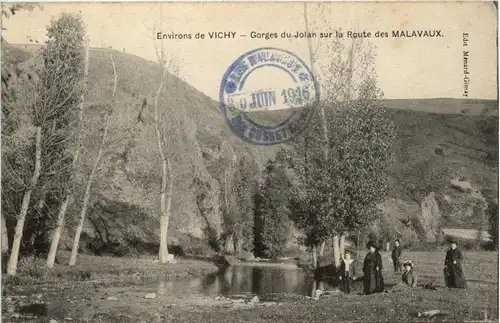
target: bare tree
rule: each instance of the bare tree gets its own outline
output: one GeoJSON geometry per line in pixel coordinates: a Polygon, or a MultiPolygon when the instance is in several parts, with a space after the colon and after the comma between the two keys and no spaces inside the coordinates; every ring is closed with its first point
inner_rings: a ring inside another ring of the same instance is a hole
{"type": "MultiPolygon", "coordinates": [[[[173,185],[173,180],[172,159],[167,150],[166,136],[160,124],[161,120],[160,107],[160,101],[168,78],[171,73],[177,74],[177,67],[172,58],[168,57],[163,41],[157,42],[155,39],[154,43],[157,59],[160,66],[160,78],[153,101],[154,115],[154,120],[157,143],[158,153],[162,171],[161,184],[159,192],[160,204],[160,238],[159,259],[161,263],[167,263],[168,259],[168,229],[171,212],[173,185]]],[[[158,30],[162,30],[163,17],[161,7],[160,9],[160,25],[158,30]]]]}
{"type": "Polygon", "coordinates": [[[110,120],[112,114],[116,107],[116,93],[118,77],[117,75],[116,68],[112,53],[110,52],[109,56],[112,65],[114,77],[113,87],[110,106],[107,106],[104,118],[104,127],[98,153],[94,161],[86,186],[81,209],[78,226],[77,226],[73,243],[72,250],[69,262],[69,265],[72,266],[76,264],[76,259],[78,254],[79,242],[85,220],[88,204],[90,197],[92,184],[93,182],[105,150],[110,120]]]}

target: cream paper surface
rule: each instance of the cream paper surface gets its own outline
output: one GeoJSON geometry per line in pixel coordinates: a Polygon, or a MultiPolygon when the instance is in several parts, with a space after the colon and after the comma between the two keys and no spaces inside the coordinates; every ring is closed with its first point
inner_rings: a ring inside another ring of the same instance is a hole
{"type": "MultiPolygon", "coordinates": [[[[294,38],[297,33],[305,32],[304,10],[308,11],[309,31],[317,34],[312,40],[312,47],[320,47],[336,38],[320,38],[320,33],[334,33],[340,29],[345,33],[343,42],[349,44],[351,39],[347,37],[347,31],[371,33],[368,39],[376,48],[376,70],[380,87],[388,99],[399,98],[464,98],[464,50],[469,53],[467,69],[469,73],[468,98],[483,99],[497,99],[497,48],[496,37],[497,21],[496,8],[492,2],[374,2],[308,3],[306,9],[303,3],[240,2],[228,3],[184,3],[45,3],[43,9],[30,12],[19,12],[4,24],[7,29],[3,34],[10,43],[27,43],[29,38],[42,43],[45,39],[45,27],[53,16],[63,12],[80,13],[88,27],[88,33],[91,38],[91,46],[116,49],[151,60],[156,60],[153,38],[157,38],[157,33],[190,35],[191,39],[165,39],[164,44],[170,56],[178,63],[180,76],[190,84],[217,101],[222,77],[229,65],[241,55],[256,48],[273,47],[291,51],[309,64],[310,60],[307,38],[294,38]],[[394,37],[393,32],[405,33],[440,30],[440,37],[394,37]],[[226,38],[211,39],[209,34],[216,32],[228,33],[226,38]],[[376,37],[377,32],[387,33],[387,37],[376,37]],[[195,39],[197,33],[204,34],[205,39],[195,39]],[[265,33],[273,35],[278,38],[265,39],[265,33]],[[281,38],[283,32],[289,33],[292,37],[281,38]],[[466,48],[463,41],[464,34],[468,34],[466,48]],[[264,34],[263,38],[255,38],[256,34],[264,34]]],[[[320,55],[314,59],[319,62],[327,58],[320,55]]]]}

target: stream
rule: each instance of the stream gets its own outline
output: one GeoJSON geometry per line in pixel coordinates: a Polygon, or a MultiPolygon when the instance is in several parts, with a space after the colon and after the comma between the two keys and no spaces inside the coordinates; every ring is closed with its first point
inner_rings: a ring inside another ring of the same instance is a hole
{"type": "Polygon", "coordinates": [[[232,265],[222,270],[217,273],[201,277],[186,279],[160,282],[158,288],[160,293],[175,296],[186,296],[191,295],[212,296],[221,295],[230,297],[236,295],[256,295],[260,297],[269,296],[273,294],[292,294],[306,296],[311,296],[312,292],[320,286],[324,290],[333,287],[323,282],[316,282],[313,277],[304,270],[295,268],[288,268],[242,265],[232,265]]]}

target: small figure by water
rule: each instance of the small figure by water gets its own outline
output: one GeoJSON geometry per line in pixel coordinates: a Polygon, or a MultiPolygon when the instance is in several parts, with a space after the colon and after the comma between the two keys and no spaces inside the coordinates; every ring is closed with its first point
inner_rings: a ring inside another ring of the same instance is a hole
{"type": "Polygon", "coordinates": [[[344,292],[349,294],[351,291],[353,282],[356,278],[356,268],[355,270],[356,261],[357,260],[353,259],[350,252],[346,250],[343,258],[341,262],[340,271],[340,275],[339,279],[340,279],[341,290],[344,292]]]}
{"type": "Polygon", "coordinates": [[[401,269],[401,264],[402,248],[401,248],[399,239],[396,239],[395,242],[394,248],[393,248],[391,256],[393,263],[394,268],[394,272],[399,272],[401,269]]]}
{"type": "Polygon", "coordinates": [[[382,262],[382,258],[378,250],[378,246],[373,242],[369,242],[368,247],[370,250],[366,256],[364,260],[363,268],[364,278],[363,284],[364,286],[364,294],[368,295],[374,293],[379,293],[384,291],[384,283],[382,274],[383,266],[382,262]]]}
{"type": "Polygon", "coordinates": [[[405,290],[417,287],[417,281],[418,279],[416,274],[414,270],[414,266],[411,260],[406,260],[402,265],[404,269],[404,270],[401,281],[397,284],[391,289],[391,292],[405,290]]]}
{"type": "Polygon", "coordinates": [[[451,241],[451,245],[446,254],[445,261],[444,273],[445,279],[445,285],[450,288],[467,288],[466,280],[464,276],[461,261],[462,263],[463,257],[462,252],[458,249],[455,241],[451,241]]]}

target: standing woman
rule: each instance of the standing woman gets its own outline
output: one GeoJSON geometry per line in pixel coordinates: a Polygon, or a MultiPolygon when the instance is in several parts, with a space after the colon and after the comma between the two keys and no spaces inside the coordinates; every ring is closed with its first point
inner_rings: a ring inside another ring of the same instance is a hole
{"type": "Polygon", "coordinates": [[[462,264],[463,256],[460,250],[458,249],[455,241],[451,241],[451,245],[446,254],[444,271],[445,273],[445,282],[447,287],[454,288],[467,288],[466,280],[462,268],[462,264]]]}
{"type": "Polygon", "coordinates": [[[364,260],[363,270],[364,274],[364,294],[368,295],[369,294],[383,292],[384,290],[384,283],[382,275],[383,266],[382,263],[382,258],[378,250],[377,245],[373,242],[369,242],[368,245],[369,251],[364,260]]]}

